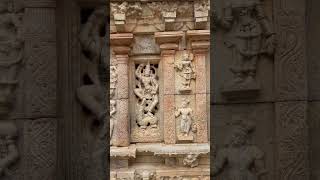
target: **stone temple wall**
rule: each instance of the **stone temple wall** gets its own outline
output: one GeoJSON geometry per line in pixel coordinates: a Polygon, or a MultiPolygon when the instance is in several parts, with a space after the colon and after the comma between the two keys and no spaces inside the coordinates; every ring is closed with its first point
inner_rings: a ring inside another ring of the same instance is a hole
{"type": "Polygon", "coordinates": [[[101,179],[124,180],[206,180],[211,179],[236,180],[320,180],[319,114],[320,110],[319,61],[319,23],[320,13],[318,0],[216,0],[211,2],[204,0],[172,0],[167,1],[149,0],[56,0],[0,0],[0,180],[92,180],[101,179]],[[104,173],[109,165],[110,177],[104,173]]]}
{"type": "Polygon", "coordinates": [[[208,1],[177,1],[165,2],[150,1],[146,2],[111,2],[110,45],[111,43],[110,68],[110,135],[111,179],[209,179],[209,154],[210,150],[209,139],[209,102],[210,96],[209,71],[210,63],[209,50],[210,44],[209,15],[210,5],[208,1]]]}

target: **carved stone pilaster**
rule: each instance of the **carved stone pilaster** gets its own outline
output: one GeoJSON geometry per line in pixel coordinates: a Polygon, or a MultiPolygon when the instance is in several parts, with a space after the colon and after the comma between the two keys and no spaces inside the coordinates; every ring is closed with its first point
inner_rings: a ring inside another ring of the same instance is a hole
{"type": "Polygon", "coordinates": [[[176,133],[175,127],[176,127],[174,111],[175,103],[175,71],[174,67],[175,55],[176,49],[177,51],[179,47],[179,43],[183,36],[183,32],[159,32],[155,33],[156,42],[160,45],[161,53],[161,60],[163,63],[163,95],[164,107],[163,111],[164,123],[164,142],[168,144],[174,144],[176,141],[176,133]]]}
{"type": "Polygon", "coordinates": [[[128,94],[129,90],[128,64],[129,58],[130,46],[133,39],[133,34],[127,33],[122,34],[112,34],[110,37],[111,48],[115,54],[115,59],[117,66],[117,81],[115,89],[115,95],[112,100],[116,101],[116,108],[117,114],[116,112],[113,125],[112,144],[114,146],[127,146],[130,144],[129,137],[129,98],[128,94]]]}
{"type": "Polygon", "coordinates": [[[189,42],[189,45],[193,52],[197,79],[196,78],[195,93],[195,121],[196,135],[195,142],[200,143],[204,143],[208,142],[208,116],[209,112],[208,107],[208,100],[207,96],[209,95],[207,80],[207,72],[206,67],[208,66],[207,62],[207,58],[210,45],[209,38],[210,38],[210,34],[209,30],[196,30],[192,31],[187,31],[187,38],[189,42]]]}
{"type": "Polygon", "coordinates": [[[307,122],[307,102],[299,101],[293,101],[289,102],[279,102],[275,104],[276,120],[276,137],[278,138],[277,145],[277,158],[276,167],[277,171],[276,174],[278,180],[301,179],[308,180],[310,177],[309,149],[309,130],[307,122]]]}

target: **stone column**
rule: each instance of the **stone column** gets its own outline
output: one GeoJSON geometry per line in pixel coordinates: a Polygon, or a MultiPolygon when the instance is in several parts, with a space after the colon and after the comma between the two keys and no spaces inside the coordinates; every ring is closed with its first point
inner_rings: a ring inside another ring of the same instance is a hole
{"type": "Polygon", "coordinates": [[[110,41],[111,47],[115,54],[117,62],[117,82],[115,95],[117,112],[115,116],[115,120],[113,138],[113,146],[129,146],[130,142],[129,137],[129,98],[128,100],[129,84],[128,69],[129,53],[131,49],[130,46],[133,39],[133,34],[129,33],[125,33],[121,34],[110,34],[110,41]]]}
{"type": "Polygon", "coordinates": [[[195,143],[208,143],[208,117],[209,111],[207,107],[209,91],[208,92],[207,86],[209,79],[207,79],[207,74],[206,67],[209,64],[206,64],[206,60],[208,53],[210,44],[209,40],[210,40],[210,30],[197,30],[193,31],[187,31],[187,38],[189,42],[189,46],[192,50],[194,55],[194,59],[196,70],[196,76],[195,99],[196,103],[195,116],[195,122],[197,129],[195,143]]]}
{"type": "Polygon", "coordinates": [[[183,36],[183,32],[179,31],[177,32],[156,32],[155,34],[156,42],[160,45],[161,53],[161,61],[163,61],[163,97],[164,107],[163,111],[164,127],[164,142],[167,144],[176,144],[176,135],[175,110],[175,76],[174,63],[176,50],[180,49],[179,48],[179,43],[183,36]]]}

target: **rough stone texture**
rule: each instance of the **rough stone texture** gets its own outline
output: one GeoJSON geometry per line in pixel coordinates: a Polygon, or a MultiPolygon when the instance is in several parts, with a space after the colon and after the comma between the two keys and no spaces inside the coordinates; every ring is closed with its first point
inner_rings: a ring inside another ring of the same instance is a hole
{"type": "Polygon", "coordinates": [[[167,120],[164,123],[164,142],[167,144],[175,144],[176,140],[176,133],[175,129],[176,125],[175,114],[174,110],[175,102],[174,95],[164,95],[163,100],[164,109],[163,114],[163,118],[167,120]]]}
{"type": "Polygon", "coordinates": [[[117,111],[121,113],[117,113],[116,118],[117,119],[115,124],[114,135],[115,136],[114,141],[114,145],[119,146],[127,146],[129,145],[129,141],[128,128],[129,130],[128,121],[129,116],[128,103],[128,99],[121,99],[117,100],[117,111]]]}

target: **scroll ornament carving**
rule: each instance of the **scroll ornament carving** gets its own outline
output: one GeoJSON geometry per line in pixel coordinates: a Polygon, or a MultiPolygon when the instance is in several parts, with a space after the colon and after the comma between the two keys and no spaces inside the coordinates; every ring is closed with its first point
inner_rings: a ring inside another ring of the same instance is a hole
{"type": "Polygon", "coordinates": [[[146,64],[139,64],[135,72],[136,77],[137,81],[136,82],[136,87],[138,87],[134,89],[134,92],[137,98],[138,98],[136,114],[136,121],[138,125],[141,129],[145,129],[149,126],[152,128],[157,128],[158,126],[158,117],[155,115],[157,110],[157,106],[159,102],[159,94],[158,90],[159,88],[159,84],[157,78],[157,69],[154,65],[150,65],[150,63],[146,64]]]}
{"type": "Polygon", "coordinates": [[[190,88],[191,82],[191,80],[195,80],[196,78],[196,74],[194,65],[192,63],[194,57],[192,53],[186,53],[186,51],[183,55],[182,59],[179,63],[175,64],[175,67],[177,71],[178,71],[180,76],[183,80],[180,82],[179,91],[182,93],[187,93],[191,91],[191,86],[190,88]]]}
{"type": "Polygon", "coordinates": [[[257,82],[256,78],[257,64],[261,55],[265,54],[268,55],[273,55],[275,46],[275,34],[264,12],[263,4],[258,0],[244,0],[240,2],[236,0],[231,0],[226,4],[221,17],[215,14],[214,21],[226,29],[231,30],[231,37],[224,43],[231,49],[234,58],[234,62],[230,69],[234,76],[232,80],[224,84],[223,91],[225,94],[237,91],[243,92],[250,91],[258,92],[260,88],[259,82],[257,82]]]}
{"type": "Polygon", "coordinates": [[[230,180],[235,178],[237,179],[256,180],[261,179],[261,176],[268,172],[264,168],[264,154],[262,150],[256,146],[248,143],[249,136],[253,131],[256,126],[252,123],[241,120],[236,122],[232,131],[230,134],[230,136],[225,148],[218,150],[215,159],[213,166],[213,175],[216,176],[222,171],[227,170],[226,179],[230,180]],[[228,170],[224,169],[228,164],[228,170]]]}
{"type": "Polygon", "coordinates": [[[24,50],[24,41],[21,36],[22,30],[22,23],[24,12],[24,8],[17,5],[14,1],[10,0],[5,0],[0,2],[0,87],[1,85],[0,92],[0,148],[0,177],[5,176],[10,176],[10,172],[9,167],[18,161],[19,155],[18,149],[16,145],[16,139],[18,135],[17,128],[14,122],[7,120],[9,114],[12,108],[13,100],[15,95],[14,91],[18,83],[17,77],[18,69],[23,58],[24,50]]]}

